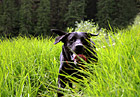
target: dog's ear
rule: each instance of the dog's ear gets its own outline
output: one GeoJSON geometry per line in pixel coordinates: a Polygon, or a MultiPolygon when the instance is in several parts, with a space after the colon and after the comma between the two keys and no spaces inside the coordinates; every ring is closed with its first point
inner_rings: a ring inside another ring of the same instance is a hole
{"type": "Polygon", "coordinates": [[[88,35],[89,37],[94,36],[98,36],[100,34],[98,33],[99,34],[94,34],[88,33],[88,35]]]}
{"type": "Polygon", "coordinates": [[[56,44],[62,40],[64,39],[65,35],[60,36],[56,37],[54,45],[55,44],[56,44]]]}
{"type": "Polygon", "coordinates": [[[55,44],[56,44],[61,41],[64,42],[66,38],[68,35],[68,33],[57,29],[51,29],[52,32],[54,32],[60,36],[56,37],[54,45],[55,44]]]}
{"type": "Polygon", "coordinates": [[[60,36],[67,34],[67,33],[58,29],[51,29],[51,32],[53,32],[59,35],[60,36]]]}

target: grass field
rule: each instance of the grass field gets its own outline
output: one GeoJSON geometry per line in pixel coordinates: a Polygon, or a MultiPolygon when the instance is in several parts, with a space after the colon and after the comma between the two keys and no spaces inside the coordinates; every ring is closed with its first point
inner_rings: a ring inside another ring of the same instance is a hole
{"type": "MultiPolygon", "coordinates": [[[[38,96],[55,97],[57,89],[57,80],[59,65],[59,57],[61,50],[62,43],[55,45],[53,43],[54,39],[33,38],[19,37],[17,38],[0,40],[0,97],[34,97],[38,96]]],[[[88,72],[89,78],[84,80],[85,86],[79,93],[78,89],[81,85],[76,84],[75,89],[70,89],[74,92],[72,93],[68,86],[65,90],[65,96],[68,97],[126,97],[140,97],[140,25],[135,25],[125,30],[119,30],[117,35],[109,35],[105,37],[101,33],[101,35],[93,39],[97,46],[97,51],[99,60],[98,65],[95,65],[94,68],[90,68],[93,70],[93,74],[88,72]]],[[[93,65],[92,63],[88,66],[93,65]]]]}

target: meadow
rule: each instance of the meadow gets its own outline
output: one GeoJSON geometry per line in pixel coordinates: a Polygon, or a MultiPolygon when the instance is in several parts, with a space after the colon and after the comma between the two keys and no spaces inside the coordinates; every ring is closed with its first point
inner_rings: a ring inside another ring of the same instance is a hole
{"type": "MultiPolygon", "coordinates": [[[[54,46],[54,38],[37,38],[31,37],[33,38],[21,37],[20,36],[16,38],[0,40],[0,97],[38,97],[42,96],[51,97],[56,97],[57,87],[57,79],[59,68],[59,56],[62,48],[62,42],[54,46]]],[[[77,91],[81,86],[75,83],[76,84],[74,89],[70,89],[68,86],[65,90],[65,97],[123,97],[140,97],[140,25],[138,24],[132,26],[127,29],[123,30],[117,30],[117,34],[112,34],[114,32],[109,32],[110,34],[106,35],[101,32],[98,37],[93,37],[92,39],[95,43],[97,47],[97,52],[99,61],[97,65],[92,64],[88,64],[94,73],[86,72],[89,76],[87,79],[83,80],[85,87],[83,87],[81,91],[77,91]]]]}

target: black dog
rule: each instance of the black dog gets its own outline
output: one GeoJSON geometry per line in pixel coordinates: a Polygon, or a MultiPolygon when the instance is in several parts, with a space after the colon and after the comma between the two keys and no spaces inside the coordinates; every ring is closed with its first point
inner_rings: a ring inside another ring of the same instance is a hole
{"type": "MultiPolygon", "coordinates": [[[[64,43],[63,48],[62,46],[62,51],[60,55],[60,64],[58,80],[58,87],[61,88],[65,88],[67,82],[72,89],[72,84],[70,80],[66,77],[66,75],[70,75],[80,79],[82,79],[82,76],[78,75],[80,74],[77,69],[79,69],[79,66],[81,66],[77,64],[81,61],[78,61],[82,59],[85,60],[83,61],[90,62],[89,59],[91,59],[95,61],[93,62],[97,62],[98,59],[95,50],[96,49],[95,46],[94,41],[93,43],[90,39],[91,36],[96,36],[99,34],[95,35],[90,33],[80,32],[76,32],[68,33],[61,31],[57,29],[51,29],[52,32],[54,32],[60,36],[58,37],[57,37],[54,44],[56,44],[61,41],[64,43]]],[[[58,97],[64,96],[63,95],[60,91],[59,89],[58,91],[58,97]]]]}

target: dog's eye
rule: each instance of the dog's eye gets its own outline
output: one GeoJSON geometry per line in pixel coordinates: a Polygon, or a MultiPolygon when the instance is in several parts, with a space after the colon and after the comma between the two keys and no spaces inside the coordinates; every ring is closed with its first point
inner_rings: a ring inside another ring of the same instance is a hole
{"type": "Polygon", "coordinates": [[[87,43],[87,40],[83,39],[85,40],[81,41],[85,44],[87,43]]]}
{"type": "Polygon", "coordinates": [[[74,38],[70,39],[70,42],[75,42],[75,40],[77,39],[74,38]]]}
{"type": "Polygon", "coordinates": [[[85,44],[89,42],[87,42],[88,40],[84,38],[83,39],[82,37],[82,42],[85,44]]]}

